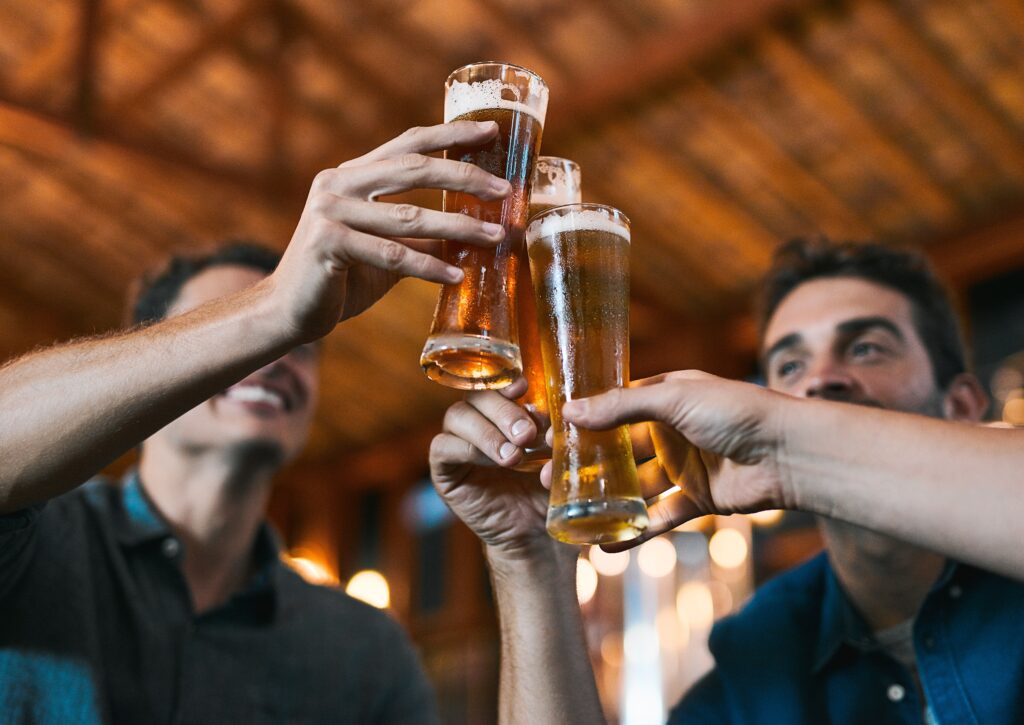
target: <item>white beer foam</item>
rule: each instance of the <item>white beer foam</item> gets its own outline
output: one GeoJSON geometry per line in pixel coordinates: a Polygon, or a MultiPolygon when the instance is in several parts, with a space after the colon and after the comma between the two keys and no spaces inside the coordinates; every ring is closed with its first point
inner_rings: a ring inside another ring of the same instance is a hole
{"type": "Polygon", "coordinates": [[[530,204],[534,205],[555,206],[565,205],[580,202],[574,195],[558,194],[545,194],[533,192],[530,198],[530,204]]]}
{"type": "Polygon", "coordinates": [[[535,242],[539,240],[549,238],[557,234],[572,231],[596,231],[618,235],[628,243],[631,241],[630,232],[627,228],[613,221],[610,217],[610,213],[600,209],[585,209],[581,211],[548,214],[544,217],[531,223],[527,230],[527,236],[528,242],[535,242]]]}
{"type": "Polygon", "coordinates": [[[470,82],[453,81],[447,90],[445,101],[444,119],[446,123],[473,111],[496,108],[512,110],[531,115],[542,127],[547,103],[547,93],[543,92],[539,109],[534,109],[518,100],[510,100],[502,97],[503,90],[507,90],[513,95],[519,95],[520,89],[511,84],[503,83],[499,78],[484,81],[470,82]]]}

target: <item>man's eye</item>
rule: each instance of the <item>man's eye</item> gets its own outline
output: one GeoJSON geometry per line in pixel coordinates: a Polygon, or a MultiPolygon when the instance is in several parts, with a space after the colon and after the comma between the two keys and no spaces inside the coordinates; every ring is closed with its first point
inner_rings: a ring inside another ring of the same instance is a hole
{"type": "Polygon", "coordinates": [[[799,361],[786,361],[778,366],[776,372],[780,378],[785,378],[795,373],[799,369],[800,365],[799,361]]]}
{"type": "Polygon", "coordinates": [[[859,358],[871,356],[871,355],[882,352],[882,347],[872,342],[861,341],[856,343],[852,346],[850,351],[852,356],[859,358]]]}

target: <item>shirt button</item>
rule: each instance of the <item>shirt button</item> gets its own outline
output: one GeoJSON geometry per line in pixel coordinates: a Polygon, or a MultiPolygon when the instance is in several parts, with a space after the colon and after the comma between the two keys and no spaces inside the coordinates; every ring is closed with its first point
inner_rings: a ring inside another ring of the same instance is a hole
{"type": "Polygon", "coordinates": [[[172,558],[176,556],[180,549],[180,543],[175,539],[169,537],[162,542],[161,549],[163,555],[168,558],[172,558]]]}
{"type": "Polygon", "coordinates": [[[950,598],[957,599],[961,596],[963,592],[962,588],[958,585],[952,585],[949,589],[949,594],[950,598]]]}
{"type": "Polygon", "coordinates": [[[887,697],[892,702],[901,702],[905,696],[905,688],[899,684],[891,684],[887,690],[887,697]]]}

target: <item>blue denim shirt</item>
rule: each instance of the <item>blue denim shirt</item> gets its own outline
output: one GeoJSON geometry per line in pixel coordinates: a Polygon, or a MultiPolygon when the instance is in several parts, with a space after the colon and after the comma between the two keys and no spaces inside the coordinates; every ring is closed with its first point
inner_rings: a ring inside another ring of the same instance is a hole
{"type": "MultiPolygon", "coordinates": [[[[741,612],[717,623],[708,642],[717,667],[694,686],[670,714],[669,724],[717,723],[780,725],[872,725],[921,724],[923,708],[910,672],[878,647],[864,622],[847,599],[824,553],[767,583],[741,612]]],[[[964,565],[950,563],[924,602],[915,621],[913,636],[918,673],[931,713],[939,725],[1024,723],[1024,584],[964,565]]]]}

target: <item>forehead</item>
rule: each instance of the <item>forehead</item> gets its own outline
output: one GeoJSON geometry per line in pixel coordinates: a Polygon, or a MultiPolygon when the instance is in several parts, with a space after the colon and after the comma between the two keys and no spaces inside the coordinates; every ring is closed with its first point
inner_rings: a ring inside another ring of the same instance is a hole
{"type": "Polygon", "coordinates": [[[218,265],[204,270],[187,281],[169,311],[169,315],[180,314],[200,306],[215,299],[236,293],[248,288],[265,278],[267,274],[261,270],[246,266],[234,265],[218,265]]]}
{"type": "Polygon", "coordinates": [[[912,304],[908,298],[891,288],[858,278],[839,277],[816,279],[800,284],[786,296],[776,308],[767,325],[762,343],[762,350],[767,349],[783,337],[794,334],[807,338],[829,334],[844,322],[855,318],[883,317],[891,321],[909,338],[917,335],[913,325],[912,304]]]}

